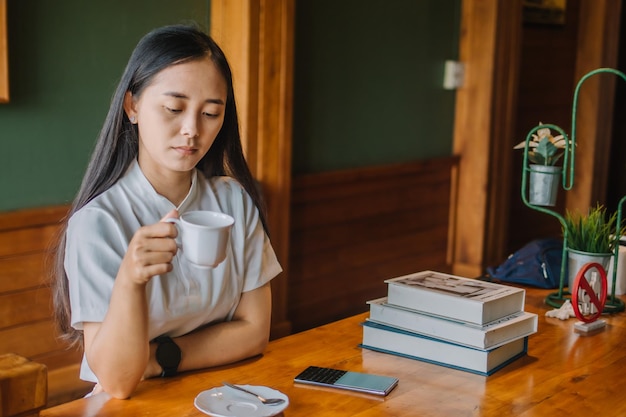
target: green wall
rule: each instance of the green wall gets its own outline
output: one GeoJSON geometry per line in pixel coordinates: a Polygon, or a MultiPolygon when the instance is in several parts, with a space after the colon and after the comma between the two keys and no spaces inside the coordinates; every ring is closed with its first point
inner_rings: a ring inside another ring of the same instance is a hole
{"type": "Polygon", "coordinates": [[[112,93],[133,48],[141,36],[150,30],[161,25],[193,21],[207,29],[209,20],[209,0],[109,0],[105,1],[71,0],[8,0],[10,103],[0,105],[0,211],[69,203],[77,191],[92,148],[105,116],[112,93]]]}
{"type": "MultiPolygon", "coordinates": [[[[296,0],[295,90],[293,164],[295,174],[406,161],[447,155],[451,153],[454,92],[442,89],[444,60],[457,58],[461,0],[296,0]]],[[[208,29],[210,0],[112,0],[95,2],[84,0],[8,0],[10,86],[12,102],[0,105],[0,211],[69,203],[76,193],[115,86],[132,49],[141,36],[153,27],[193,20],[208,29]]]]}
{"type": "Polygon", "coordinates": [[[442,89],[444,60],[458,59],[461,0],[296,0],[296,12],[293,171],[297,174],[408,161],[451,155],[455,92],[442,89]]]}

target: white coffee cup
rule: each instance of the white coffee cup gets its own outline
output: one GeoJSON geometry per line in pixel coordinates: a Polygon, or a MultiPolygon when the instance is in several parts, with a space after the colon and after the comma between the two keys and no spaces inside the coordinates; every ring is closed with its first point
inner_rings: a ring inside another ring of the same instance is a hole
{"type": "Polygon", "coordinates": [[[226,214],[212,211],[190,211],[182,214],[179,219],[175,218],[169,218],[164,220],[176,225],[178,230],[179,235],[177,239],[177,244],[187,260],[196,265],[203,267],[215,267],[221,263],[226,257],[226,251],[230,236],[230,231],[234,222],[234,218],[226,214]]]}

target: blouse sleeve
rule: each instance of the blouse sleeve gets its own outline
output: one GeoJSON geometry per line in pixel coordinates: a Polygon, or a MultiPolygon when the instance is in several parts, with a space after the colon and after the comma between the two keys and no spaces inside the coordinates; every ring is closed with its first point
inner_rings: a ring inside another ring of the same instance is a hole
{"type": "Polygon", "coordinates": [[[69,221],[66,233],[66,243],[64,264],[68,280],[71,310],[71,325],[78,330],[82,330],[84,322],[102,322],[108,309],[109,303],[114,281],[120,265],[128,246],[128,237],[124,236],[120,226],[111,215],[102,210],[95,208],[84,208],[74,214],[69,221]]]}
{"type": "Polygon", "coordinates": [[[235,253],[242,257],[240,264],[244,270],[243,292],[251,291],[263,285],[279,274],[282,270],[272,246],[270,240],[263,227],[258,210],[251,198],[243,188],[234,179],[225,179],[226,187],[230,189],[231,197],[229,210],[236,219],[242,219],[240,227],[233,231],[234,244],[233,249],[235,253]]]}

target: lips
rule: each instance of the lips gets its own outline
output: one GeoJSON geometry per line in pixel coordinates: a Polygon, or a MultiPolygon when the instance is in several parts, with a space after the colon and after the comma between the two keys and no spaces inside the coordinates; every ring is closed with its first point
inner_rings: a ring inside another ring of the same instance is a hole
{"type": "Polygon", "coordinates": [[[193,147],[183,146],[179,146],[177,147],[173,147],[174,150],[183,155],[192,155],[197,152],[197,149],[193,147]]]}

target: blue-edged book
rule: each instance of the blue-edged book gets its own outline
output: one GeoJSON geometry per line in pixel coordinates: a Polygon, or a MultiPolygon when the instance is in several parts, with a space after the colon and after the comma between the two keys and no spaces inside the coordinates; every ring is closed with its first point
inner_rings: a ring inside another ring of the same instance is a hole
{"type": "Polygon", "coordinates": [[[373,350],[405,357],[483,375],[490,375],[510,363],[526,354],[528,337],[522,337],[492,349],[484,349],[474,348],[426,336],[370,321],[362,322],[363,332],[363,340],[361,347],[373,350]]]}
{"type": "Polygon", "coordinates": [[[538,318],[537,314],[521,311],[481,326],[476,324],[408,309],[387,303],[387,297],[368,301],[370,308],[370,314],[367,320],[430,337],[445,340],[449,342],[481,349],[491,349],[537,332],[538,318]]]}

